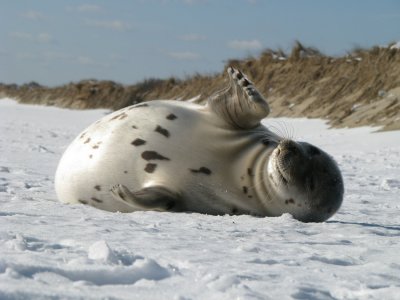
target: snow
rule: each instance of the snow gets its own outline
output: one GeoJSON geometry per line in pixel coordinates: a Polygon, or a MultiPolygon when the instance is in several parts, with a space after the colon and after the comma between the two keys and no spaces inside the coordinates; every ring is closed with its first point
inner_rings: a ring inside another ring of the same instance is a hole
{"type": "Polygon", "coordinates": [[[138,212],[127,214],[105,212],[81,205],[64,205],[57,201],[53,186],[55,169],[62,152],[74,137],[85,127],[108,112],[104,110],[79,111],[18,104],[8,98],[0,101],[0,237],[0,299],[235,299],[397,299],[400,292],[400,175],[400,132],[374,132],[378,128],[330,129],[320,120],[294,119],[269,119],[265,122],[280,134],[313,143],[334,156],[343,172],[346,193],[342,209],[325,223],[300,223],[287,214],[276,218],[257,218],[249,216],[213,216],[185,213],[138,212]]]}
{"type": "Polygon", "coordinates": [[[389,47],[391,48],[389,49],[400,49],[400,41],[398,42],[397,42],[389,47]]]}

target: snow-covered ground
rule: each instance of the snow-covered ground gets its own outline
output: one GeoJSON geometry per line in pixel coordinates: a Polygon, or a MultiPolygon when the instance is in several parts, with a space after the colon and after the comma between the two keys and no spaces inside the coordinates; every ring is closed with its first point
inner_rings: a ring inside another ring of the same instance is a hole
{"type": "Polygon", "coordinates": [[[10,100],[0,100],[0,299],[253,299],[400,299],[400,132],[371,133],[371,128],[328,130],[322,121],[299,119],[272,119],[265,121],[278,131],[315,144],[333,155],[343,171],[346,193],[342,209],[326,223],[301,223],[286,215],[275,218],[259,218],[248,216],[211,216],[198,214],[143,212],[125,214],[105,212],[81,205],[64,205],[57,201],[53,186],[54,174],[59,159],[66,146],[81,130],[108,112],[104,110],[76,111],[17,104],[10,100]]]}

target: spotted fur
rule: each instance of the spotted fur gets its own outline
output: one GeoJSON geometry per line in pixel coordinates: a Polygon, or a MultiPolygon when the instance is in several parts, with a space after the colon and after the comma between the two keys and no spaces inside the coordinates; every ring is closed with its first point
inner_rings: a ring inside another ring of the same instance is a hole
{"type": "Polygon", "coordinates": [[[153,163],[150,163],[146,164],[146,166],[144,170],[148,173],[152,173],[156,170],[157,166],[158,165],[153,163]]]}
{"type": "Polygon", "coordinates": [[[155,132],[157,132],[164,136],[168,138],[170,135],[170,134],[168,130],[164,128],[159,125],[157,125],[156,129],[155,127],[155,132]]]}
{"type": "Polygon", "coordinates": [[[142,139],[138,138],[134,140],[131,144],[135,146],[140,146],[146,144],[146,141],[142,139]]]}
{"type": "Polygon", "coordinates": [[[193,173],[201,173],[207,175],[211,175],[212,173],[212,172],[209,168],[203,167],[198,168],[200,169],[188,169],[193,173]]]}
{"type": "Polygon", "coordinates": [[[102,203],[103,201],[95,197],[91,197],[91,201],[92,200],[98,203],[102,203]]]}
{"type": "Polygon", "coordinates": [[[144,151],[141,156],[142,156],[143,159],[147,161],[152,160],[170,160],[170,159],[162,155],[155,151],[144,151]]]}
{"type": "Polygon", "coordinates": [[[285,200],[285,204],[287,205],[290,204],[295,204],[295,203],[294,199],[290,198],[290,199],[285,200]]]}
{"type": "Polygon", "coordinates": [[[146,103],[144,103],[136,105],[133,107],[131,108],[137,108],[146,107],[150,106],[146,103]]]}
{"type": "Polygon", "coordinates": [[[165,118],[172,121],[178,118],[175,114],[171,113],[165,118]]]}

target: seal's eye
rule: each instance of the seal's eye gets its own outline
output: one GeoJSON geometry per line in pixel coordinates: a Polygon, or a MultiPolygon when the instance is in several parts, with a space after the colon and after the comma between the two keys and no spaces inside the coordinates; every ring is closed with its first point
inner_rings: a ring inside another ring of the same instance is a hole
{"type": "Polygon", "coordinates": [[[319,149],[313,146],[311,146],[309,150],[309,152],[311,156],[320,155],[321,153],[319,149]]]}

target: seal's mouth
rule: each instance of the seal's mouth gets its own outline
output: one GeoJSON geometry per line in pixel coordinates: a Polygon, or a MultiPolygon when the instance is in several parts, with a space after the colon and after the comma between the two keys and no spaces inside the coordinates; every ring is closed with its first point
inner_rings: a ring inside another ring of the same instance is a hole
{"type": "Polygon", "coordinates": [[[281,164],[282,164],[280,154],[281,156],[281,150],[279,146],[275,149],[275,157],[274,162],[276,174],[278,178],[283,184],[287,185],[289,180],[288,179],[286,174],[285,169],[281,164]]]}
{"type": "MultiPolygon", "coordinates": [[[[275,168],[277,172],[279,178],[286,186],[288,183],[288,181],[284,175],[279,164],[278,159],[276,159],[276,163],[275,168]]],[[[279,156],[279,153],[278,154],[279,156]]]]}
{"type": "Polygon", "coordinates": [[[307,162],[304,158],[304,156],[300,145],[293,141],[289,140],[282,140],[272,152],[271,167],[270,171],[275,179],[276,183],[284,185],[288,187],[291,185],[297,186],[302,182],[303,174],[303,170],[306,166],[307,162]]]}
{"type": "Polygon", "coordinates": [[[275,166],[276,172],[279,178],[283,184],[287,185],[291,182],[296,179],[293,168],[302,158],[299,147],[296,143],[290,140],[284,140],[279,144],[275,150],[275,166]]]}

